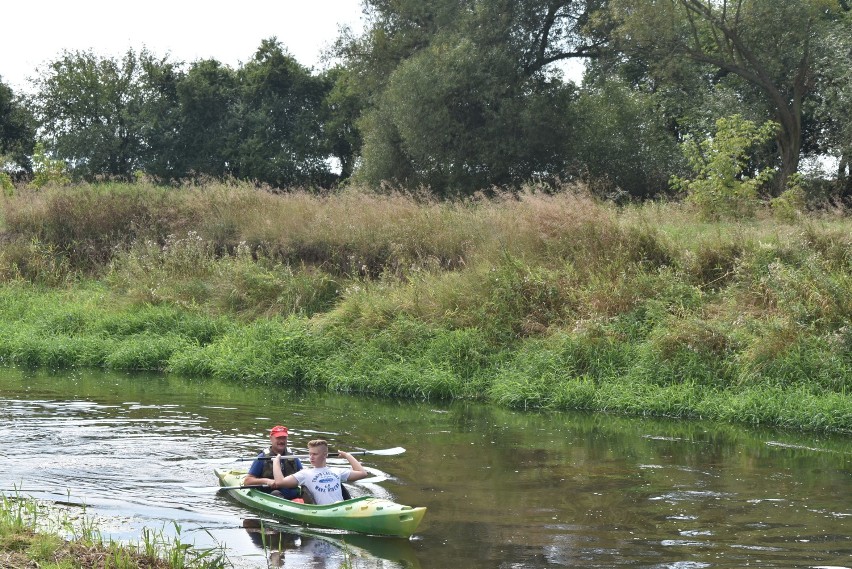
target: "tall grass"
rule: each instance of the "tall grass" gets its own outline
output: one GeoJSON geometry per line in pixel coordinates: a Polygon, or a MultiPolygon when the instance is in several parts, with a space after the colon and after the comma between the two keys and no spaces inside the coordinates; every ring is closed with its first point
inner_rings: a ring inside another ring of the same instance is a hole
{"type": "Polygon", "coordinates": [[[168,537],[161,531],[144,528],[142,542],[137,544],[117,542],[103,537],[92,518],[86,516],[71,518],[68,513],[19,495],[4,495],[0,496],[0,566],[9,568],[38,567],[61,569],[75,567],[98,567],[120,569],[147,567],[154,569],[220,569],[230,566],[222,548],[195,548],[192,544],[181,542],[180,527],[175,523],[175,538],[168,537]]]}
{"type": "Polygon", "coordinates": [[[124,369],[156,369],[231,379],[415,397],[474,397],[522,408],[578,408],[678,416],[701,416],[822,429],[852,430],[849,406],[852,364],[852,221],[839,211],[779,223],[765,212],[746,222],[707,222],[684,204],[656,204],[619,208],[596,201],[573,187],[554,195],[529,191],[488,200],[437,203],[426,196],[379,195],[356,190],[321,196],[298,192],[275,194],[244,185],[219,184],[163,190],[143,185],[90,186],[17,195],[3,200],[4,230],[0,256],[0,358],[7,362],[35,366],[95,365],[124,369]],[[763,396],[761,413],[743,403],[760,401],[763,396]],[[819,409],[820,420],[809,419],[807,409],[819,409]]]}

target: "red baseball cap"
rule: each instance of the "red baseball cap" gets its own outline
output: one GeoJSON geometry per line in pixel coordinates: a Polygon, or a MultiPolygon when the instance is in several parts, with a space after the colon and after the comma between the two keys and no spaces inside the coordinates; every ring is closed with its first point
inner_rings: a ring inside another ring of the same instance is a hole
{"type": "Polygon", "coordinates": [[[286,426],[281,426],[279,425],[272,428],[269,434],[274,437],[288,437],[288,430],[286,426]]]}

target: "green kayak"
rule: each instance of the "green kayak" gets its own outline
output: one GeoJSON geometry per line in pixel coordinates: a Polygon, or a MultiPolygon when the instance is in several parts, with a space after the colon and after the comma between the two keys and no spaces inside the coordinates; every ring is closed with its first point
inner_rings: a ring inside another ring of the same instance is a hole
{"type": "MultiPolygon", "coordinates": [[[[238,501],[251,508],[265,512],[276,518],[289,520],[321,527],[345,530],[367,534],[394,536],[407,538],[413,534],[427,511],[425,507],[414,507],[398,504],[389,500],[367,496],[352,499],[327,505],[314,505],[302,504],[274,496],[254,488],[228,489],[229,494],[238,501]]],[[[221,487],[240,486],[246,472],[233,470],[215,469],[221,487]]]]}

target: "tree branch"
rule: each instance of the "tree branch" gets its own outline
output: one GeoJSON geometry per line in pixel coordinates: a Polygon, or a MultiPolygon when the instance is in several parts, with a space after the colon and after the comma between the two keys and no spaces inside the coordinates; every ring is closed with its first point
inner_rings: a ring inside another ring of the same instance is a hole
{"type": "Polygon", "coordinates": [[[600,48],[607,42],[604,40],[594,41],[588,44],[579,46],[570,51],[562,51],[554,52],[548,55],[548,50],[551,46],[552,33],[560,20],[580,20],[570,14],[560,14],[560,10],[571,4],[571,1],[555,0],[548,3],[547,10],[538,33],[534,35],[535,51],[532,61],[524,65],[524,73],[529,76],[537,72],[547,65],[556,61],[574,58],[597,57],[600,53],[600,48]]]}
{"type": "Polygon", "coordinates": [[[559,5],[555,3],[551,3],[548,9],[541,32],[538,48],[535,60],[540,61],[545,58],[544,54],[549,43],[549,35],[556,19],[556,13],[559,9],[559,5]]]}

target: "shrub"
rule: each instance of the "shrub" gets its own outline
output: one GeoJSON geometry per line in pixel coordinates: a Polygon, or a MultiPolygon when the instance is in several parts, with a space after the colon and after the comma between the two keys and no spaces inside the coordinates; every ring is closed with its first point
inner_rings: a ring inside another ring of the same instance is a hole
{"type": "Polygon", "coordinates": [[[0,172],[0,190],[2,190],[3,194],[7,196],[11,196],[14,195],[15,188],[10,175],[5,172],[0,172]]]}
{"type": "Polygon", "coordinates": [[[683,152],[694,174],[692,179],[673,177],[671,183],[674,189],[686,191],[690,201],[698,206],[700,212],[707,218],[714,219],[727,217],[748,218],[753,216],[757,205],[758,190],[775,175],[773,170],[766,169],[751,177],[745,175],[750,149],[771,139],[779,125],[770,121],[759,126],[737,114],[730,117],[717,119],[716,134],[699,142],[688,136],[683,145],[683,152]]]}
{"type": "Polygon", "coordinates": [[[65,186],[71,183],[67,165],[63,160],[53,159],[48,156],[43,143],[39,142],[34,146],[33,163],[34,177],[31,185],[37,189],[43,188],[48,185],[65,186]]]}
{"type": "Polygon", "coordinates": [[[798,173],[794,173],[787,181],[787,188],[783,191],[781,195],[770,200],[770,205],[776,217],[784,221],[792,222],[804,212],[806,206],[807,198],[802,175],[798,173]]]}

